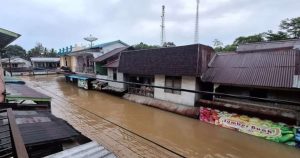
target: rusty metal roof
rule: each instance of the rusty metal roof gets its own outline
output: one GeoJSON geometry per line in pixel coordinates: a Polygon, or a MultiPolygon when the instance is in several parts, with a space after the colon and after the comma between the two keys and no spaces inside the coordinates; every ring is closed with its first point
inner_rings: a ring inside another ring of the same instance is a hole
{"type": "Polygon", "coordinates": [[[210,82],[222,84],[239,85],[254,86],[265,87],[288,88],[293,88],[293,78],[297,73],[297,70],[299,74],[299,56],[300,50],[274,50],[259,52],[258,51],[251,53],[236,53],[220,54],[216,55],[212,61],[210,62],[208,70],[203,74],[202,79],[205,82],[210,82]]]}
{"type": "Polygon", "coordinates": [[[248,43],[239,45],[237,49],[237,52],[251,52],[267,50],[272,50],[276,49],[276,50],[280,49],[281,50],[286,49],[284,50],[291,49],[296,49],[296,48],[300,49],[300,39],[291,39],[287,40],[271,41],[266,42],[262,42],[248,43]]]}

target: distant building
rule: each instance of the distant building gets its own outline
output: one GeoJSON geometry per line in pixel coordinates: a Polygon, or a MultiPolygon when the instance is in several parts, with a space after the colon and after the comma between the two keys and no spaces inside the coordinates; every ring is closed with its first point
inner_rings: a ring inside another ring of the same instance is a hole
{"type": "Polygon", "coordinates": [[[27,68],[31,67],[31,65],[30,61],[28,61],[22,58],[18,57],[14,57],[10,58],[5,58],[1,59],[2,67],[5,68],[11,67],[14,68],[27,68]]]}
{"type": "Polygon", "coordinates": [[[129,46],[127,44],[119,40],[116,41],[114,41],[100,44],[90,47],[82,47],[78,49],[74,49],[77,47],[68,47],[65,49],[60,49],[59,53],[61,57],[60,58],[60,62],[61,66],[67,67],[71,69],[72,72],[85,73],[94,74],[95,72],[95,67],[94,62],[93,60],[98,57],[117,48],[129,46]]]}
{"type": "Polygon", "coordinates": [[[55,69],[59,67],[60,67],[60,58],[50,57],[32,57],[31,59],[32,65],[34,69],[55,69]]]}
{"type": "MultiPolygon", "coordinates": [[[[201,82],[200,78],[207,68],[208,63],[214,55],[214,51],[211,47],[199,44],[175,47],[153,49],[137,50],[122,52],[119,63],[118,72],[123,75],[124,81],[167,87],[179,89],[198,90],[209,90],[213,88],[205,85],[201,82]]],[[[129,93],[151,97],[158,99],[191,106],[195,106],[195,102],[200,98],[204,98],[207,96],[188,92],[166,89],[155,88],[144,86],[130,85],[127,87],[129,93]]]]}
{"type": "Polygon", "coordinates": [[[257,43],[240,45],[237,52],[231,53],[222,53],[215,56],[208,66],[209,67],[202,77],[203,82],[209,82],[214,84],[214,91],[229,94],[236,94],[254,97],[276,99],[300,101],[300,77],[300,51],[298,47],[300,43],[299,39],[293,40],[267,42],[261,42],[257,43]]]}
{"type": "MultiPolygon", "coordinates": [[[[113,49],[112,51],[105,53],[107,54],[102,55],[95,59],[94,59],[96,70],[96,77],[100,79],[106,79],[122,81],[124,80],[123,78],[123,74],[118,72],[119,60],[121,53],[125,51],[132,50],[134,49],[131,47],[121,47],[119,48],[113,49]]],[[[108,82],[108,84],[109,86],[121,89],[124,89],[124,84],[112,82],[108,82]]]]}

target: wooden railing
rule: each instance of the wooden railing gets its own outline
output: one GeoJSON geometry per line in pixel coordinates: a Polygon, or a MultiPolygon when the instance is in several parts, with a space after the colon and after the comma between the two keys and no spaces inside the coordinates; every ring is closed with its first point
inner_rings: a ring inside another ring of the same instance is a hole
{"type": "Polygon", "coordinates": [[[16,123],[15,117],[11,108],[7,109],[7,115],[10,128],[11,132],[11,137],[12,143],[14,150],[14,155],[18,158],[28,158],[28,154],[26,149],[20,132],[18,127],[16,123]]]}
{"type": "Polygon", "coordinates": [[[128,93],[133,94],[144,96],[150,97],[154,97],[154,89],[150,87],[143,87],[139,88],[133,87],[128,87],[128,93]]]}

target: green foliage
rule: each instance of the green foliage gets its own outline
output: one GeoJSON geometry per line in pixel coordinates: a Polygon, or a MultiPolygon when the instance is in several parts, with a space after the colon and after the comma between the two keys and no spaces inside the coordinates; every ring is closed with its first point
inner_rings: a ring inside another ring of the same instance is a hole
{"type": "Polygon", "coordinates": [[[281,30],[282,31],[274,32],[270,30],[266,32],[252,35],[248,36],[241,36],[235,39],[233,43],[225,46],[223,48],[223,43],[220,41],[216,39],[213,41],[213,45],[216,52],[218,52],[235,51],[238,45],[247,43],[260,42],[267,41],[271,41],[284,40],[294,38],[300,38],[300,17],[295,18],[282,20],[280,25],[279,26],[281,30]]]}
{"type": "Polygon", "coordinates": [[[300,17],[295,18],[282,20],[280,26],[281,30],[285,31],[291,38],[300,38],[300,17]]]}
{"type": "Polygon", "coordinates": [[[17,57],[17,56],[22,58],[26,58],[26,50],[20,46],[18,45],[10,45],[4,49],[1,54],[1,57],[4,58],[17,57]]]}
{"type": "Polygon", "coordinates": [[[154,45],[149,45],[142,42],[141,43],[134,45],[133,44],[134,49],[138,50],[141,49],[147,49],[160,48],[160,46],[154,45]]]}
{"type": "Polygon", "coordinates": [[[270,29],[269,31],[265,33],[265,37],[267,41],[272,41],[283,40],[288,39],[290,38],[288,34],[287,33],[282,31],[278,31],[277,33],[273,33],[272,29],[271,31],[270,29]]]}
{"type": "Polygon", "coordinates": [[[163,47],[175,47],[176,45],[175,46],[174,42],[165,42],[163,45],[163,47]]]}
{"type": "Polygon", "coordinates": [[[235,39],[233,43],[235,45],[243,44],[247,43],[260,42],[264,41],[264,35],[263,33],[259,33],[261,34],[257,34],[248,36],[241,36],[235,39]]]}
{"type": "Polygon", "coordinates": [[[33,57],[58,57],[58,55],[54,49],[52,48],[49,52],[48,49],[41,44],[42,43],[37,43],[36,46],[28,51],[27,56],[28,58],[33,57]]]}

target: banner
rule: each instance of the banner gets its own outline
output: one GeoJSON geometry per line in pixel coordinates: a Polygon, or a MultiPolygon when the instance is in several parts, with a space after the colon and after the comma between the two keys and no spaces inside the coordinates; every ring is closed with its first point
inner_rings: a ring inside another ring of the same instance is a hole
{"type": "Polygon", "coordinates": [[[249,117],[245,115],[240,115],[233,113],[229,113],[225,111],[220,111],[215,109],[200,107],[200,119],[201,121],[216,125],[235,130],[252,135],[259,137],[276,142],[299,147],[300,149],[300,127],[292,127],[287,125],[283,123],[275,123],[269,120],[262,120],[258,118],[253,117],[249,117]]]}

